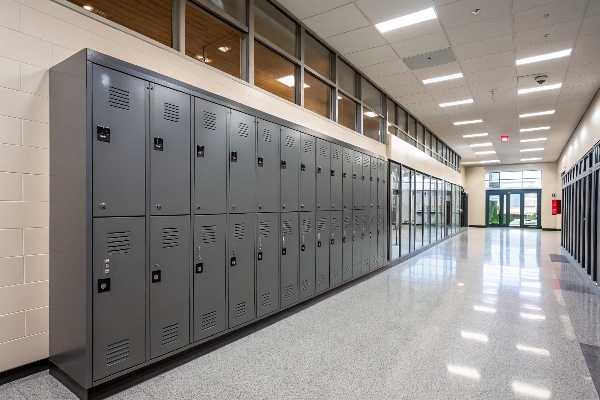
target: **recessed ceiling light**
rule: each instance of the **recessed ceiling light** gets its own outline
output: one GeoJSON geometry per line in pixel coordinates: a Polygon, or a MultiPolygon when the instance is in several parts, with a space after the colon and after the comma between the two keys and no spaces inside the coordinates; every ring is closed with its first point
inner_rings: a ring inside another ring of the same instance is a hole
{"type": "Polygon", "coordinates": [[[456,125],[460,125],[471,124],[484,122],[480,119],[479,120],[461,121],[452,123],[456,126],[456,125]]]}
{"type": "Polygon", "coordinates": [[[364,112],[364,114],[365,116],[373,118],[374,117],[378,117],[378,113],[377,115],[376,113],[371,111],[366,111],[368,112],[364,112]]]}
{"type": "Polygon", "coordinates": [[[572,49],[569,49],[561,51],[546,54],[537,56],[529,57],[521,59],[516,60],[516,65],[522,65],[542,61],[558,58],[569,56],[571,53],[572,49]]]}
{"type": "Polygon", "coordinates": [[[523,118],[537,116],[554,114],[555,112],[555,110],[550,110],[548,111],[538,112],[534,113],[522,114],[521,113],[520,118],[523,118]]]}
{"type": "Polygon", "coordinates": [[[481,9],[477,8],[473,10],[472,13],[472,14],[476,15],[480,13],[481,11],[481,9]]]}
{"type": "Polygon", "coordinates": [[[542,151],[545,149],[543,148],[532,148],[530,149],[521,149],[521,152],[529,152],[542,151]]]}
{"type": "Polygon", "coordinates": [[[530,142],[543,141],[548,139],[546,138],[536,138],[532,139],[525,139],[520,141],[521,143],[530,142]]]}
{"type": "Polygon", "coordinates": [[[433,19],[438,18],[433,8],[429,8],[424,10],[403,16],[379,23],[374,26],[382,33],[392,30],[433,19]]]}
{"type": "Polygon", "coordinates": [[[493,151],[485,151],[475,152],[474,154],[478,155],[491,154],[495,154],[496,152],[492,150],[493,151]]]}
{"type": "Polygon", "coordinates": [[[551,128],[548,126],[545,127],[538,127],[534,128],[520,129],[520,132],[539,131],[537,130],[547,130],[551,128]]]}
{"type": "Polygon", "coordinates": [[[491,143],[480,143],[478,144],[471,144],[470,147],[486,147],[494,145],[491,143]]]}
{"type": "MultiPolygon", "coordinates": [[[[289,87],[294,87],[295,83],[295,79],[293,75],[289,75],[276,79],[279,82],[289,87]]],[[[304,88],[309,88],[310,86],[306,84],[304,84],[304,88]]]]}
{"type": "Polygon", "coordinates": [[[218,49],[223,52],[227,52],[227,51],[231,50],[231,47],[225,46],[221,46],[223,47],[219,47],[218,49]]]}
{"type": "Polygon", "coordinates": [[[468,138],[479,137],[488,136],[488,133],[480,133],[476,134],[473,134],[463,135],[463,138],[468,138]]]}
{"type": "Polygon", "coordinates": [[[82,7],[88,11],[92,11],[94,9],[93,7],[89,5],[86,5],[82,7]]]}
{"type": "Polygon", "coordinates": [[[524,94],[533,92],[549,90],[553,89],[557,89],[561,87],[563,83],[557,83],[559,84],[555,84],[546,86],[541,86],[529,88],[521,89],[518,90],[518,94],[524,94]]]}
{"type": "Polygon", "coordinates": [[[455,79],[462,78],[464,74],[460,73],[449,75],[434,78],[426,79],[421,82],[424,84],[428,84],[438,82],[455,79]]]}
{"type": "Polygon", "coordinates": [[[480,161],[480,163],[496,163],[496,162],[500,163],[500,160],[482,160],[484,161],[480,161]]]}
{"type": "Polygon", "coordinates": [[[446,107],[458,105],[465,104],[473,103],[473,98],[469,99],[458,101],[443,103],[439,103],[440,107],[446,107]]]}
{"type": "Polygon", "coordinates": [[[542,160],[541,156],[540,158],[522,158],[521,161],[537,161],[542,160]]]}

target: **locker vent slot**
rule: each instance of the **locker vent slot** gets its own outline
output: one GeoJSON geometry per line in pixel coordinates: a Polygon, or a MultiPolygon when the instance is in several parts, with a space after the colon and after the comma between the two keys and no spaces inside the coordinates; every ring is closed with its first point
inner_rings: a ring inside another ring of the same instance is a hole
{"type": "Polygon", "coordinates": [[[295,147],[295,138],[291,136],[287,135],[289,136],[286,136],[285,145],[286,147],[293,148],[295,147]]]}
{"type": "Polygon", "coordinates": [[[355,216],[354,217],[354,224],[355,226],[359,226],[361,225],[360,221],[360,217],[357,215],[355,216]]]}
{"type": "Polygon", "coordinates": [[[284,221],[282,225],[283,229],[283,234],[286,235],[291,235],[292,233],[292,221],[290,220],[288,221],[284,221]]]}
{"type": "Polygon", "coordinates": [[[216,225],[213,225],[209,226],[203,226],[202,233],[202,239],[204,244],[207,244],[216,243],[216,233],[217,229],[216,225]]]}
{"type": "Polygon", "coordinates": [[[303,146],[305,154],[306,153],[312,153],[312,146],[313,142],[311,141],[307,140],[303,142],[303,146]]]}
{"type": "Polygon", "coordinates": [[[270,130],[266,129],[263,130],[263,135],[262,137],[264,142],[272,142],[272,133],[270,130]]]}
{"type": "Polygon", "coordinates": [[[127,254],[130,249],[130,230],[125,232],[111,232],[107,234],[108,255],[123,254],[127,254]]]}
{"type": "Polygon", "coordinates": [[[288,299],[292,297],[293,290],[293,286],[291,285],[288,285],[285,289],[284,296],[287,300],[288,299]]]}
{"type": "Polygon", "coordinates": [[[350,217],[346,216],[344,218],[344,228],[348,228],[350,227],[351,219],[350,217]]]}
{"type": "Polygon", "coordinates": [[[334,148],[332,148],[332,158],[336,159],[340,159],[340,154],[338,149],[334,148]]]}
{"type": "Polygon", "coordinates": [[[129,339],[127,339],[107,346],[107,366],[111,366],[125,360],[129,357],[129,339]]]}
{"type": "Polygon", "coordinates": [[[216,311],[215,311],[204,314],[202,317],[202,322],[201,329],[203,330],[207,330],[216,326],[216,320],[217,316],[216,311]]]}
{"type": "Polygon", "coordinates": [[[302,291],[305,292],[309,290],[310,288],[309,282],[308,280],[304,280],[302,283],[302,291]]]}
{"type": "Polygon", "coordinates": [[[370,219],[371,224],[374,224],[375,220],[375,215],[373,214],[371,214],[370,219]]]}
{"type": "Polygon", "coordinates": [[[319,218],[317,222],[317,227],[318,231],[324,231],[326,228],[326,219],[324,218],[319,218]]]}
{"type": "Polygon", "coordinates": [[[332,230],[338,229],[339,227],[339,219],[334,217],[333,216],[331,226],[332,230]]]}
{"type": "Polygon", "coordinates": [[[339,275],[339,271],[335,270],[333,273],[333,279],[336,280],[338,279],[339,275]]]}
{"type": "Polygon", "coordinates": [[[383,263],[383,255],[381,254],[380,253],[379,258],[380,263],[383,263]]]}
{"type": "Polygon", "coordinates": [[[360,266],[360,261],[356,261],[355,264],[355,269],[359,271],[360,271],[361,267],[360,266]]]}
{"type": "Polygon", "coordinates": [[[271,304],[271,297],[270,293],[266,293],[261,296],[261,304],[262,308],[268,308],[271,304]]]}
{"type": "Polygon", "coordinates": [[[165,102],[164,105],[164,119],[168,121],[175,122],[175,123],[179,122],[179,106],[165,102]]]}
{"type": "Polygon", "coordinates": [[[372,258],[372,263],[374,266],[377,262],[377,257],[375,254],[372,258]]]}
{"type": "Polygon", "coordinates": [[[355,156],[355,164],[357,165],[361,165],[362,157],[362,156],[358,154],[356,155],[355,156]]]}
{"type": "Polygon", "coordinates": [[[368,269],[369,265],[369,260],[367,259],[365,260],[364,261],[364,265],[365,269],[368,269]]]}
{"type": "Polygon", "coordinates": [[[270,226],[269,221],[263,221],[259,223],[259,233],[260,237],[265,238],[269,237],[270,230],[270,226]]]}
{"type": "Polygon", "coordinates": [[[365,228],[368,224],[368,222],[367,215],[364,215],[363,218],[363,226],[365,226],[365,228]]]}
{"type": "Polygon", "coordinates": [[[319,285],[323,285],[325,283],[324,280],[325,279],[324,275],[320,275],[319,278],[319,285]]]}
{"type": "Polygon", "coordinates": [[[174,228],[164,228],[162,233],[163,241],[163,248],[173,248],[178,247],[179,243],[179,234],[178,229],[174,228]]]}
{"type": "Polygon", "coordinates": [[[238,130],[239,137],[240,136],[246,138],[249,134],[249,127],[247,124],[243,123],[239,123],[238,130]]]}
{"type": "Polygon", "coordinates": [[[352,162],[350,153],[344,153],[344,161],[348,163],[351,163],[352,162]]]}
{"type": "Polygon", "coordinates": [[[243,302],[236,305],[236,318],[240,318],[246,315],[246,304],[247,303],[243,302]]]}
{"type": "Polygon", "coordinates": [[[129,91],[110,86],[109,87],[109,105],[113,107],[119,108],[128,111],[130,107],[129,105],[130,101],[129,96],[129,91]]]}
{"type": "Polygon", "coordinates": [[[364,157],[364,161],[363,165],[368,167],[370,163],[369,157],[367,156],[364,157]]]}
{"type": "Polygon", "coordinates": [[[304,219],[306,220],[302,220],[302,233],[306,234],[311,232],[311,220],[309,219],[304,219]]]}
{"type": "Polygon", "coordinates": [[[326,146],[320,146],[319,150],[319,154],[320,156],[327,157],[328,155],[328,151],[326,146]]]}
{"type": "Polygon", "coordinates": [[[234,226],[234,236],[235,240],[243,240],[245,236],[245,225],[236,223],[234,226]]]}
{"type": "Polygon", "coordinates": [[[377,169],[377,163],[376,159],[372,159],[371,162],[371,167],[375,169],[377,169]]]}
{"type": "Polygon", "coordinates": [[[166,345],[173,342],[178,340],[179,338],[179,328],[178,324],[173,324],[175,325],[168,326],[163,328],[162,333],[162,345],[166,345]]]}
{"type": "Polygon", "coordinates": [[[211,112],[205,111],[203,113],[204,128],[208,130],[216,130],[217,126],[216,124],[217,122],[217,115],[211,112]]]}
{"type": "Polygon", "coordinates": [[[347,264],[344,268],[343,274],[345,275],[349,275],[350,271],[350,266],[348,265],[347,264]]]}
{"type": "Polygon", "coordinates": [[[384,164],[385,163],[381,162],[379,164],[379,170],[383,170],[382,171],[384,170],[384,164]]]}
{"type": "Polygon", "coordinates": [[[380,212],[378,215],[378,222],[379,224],[383,223],[383,216],[380,212]]]}

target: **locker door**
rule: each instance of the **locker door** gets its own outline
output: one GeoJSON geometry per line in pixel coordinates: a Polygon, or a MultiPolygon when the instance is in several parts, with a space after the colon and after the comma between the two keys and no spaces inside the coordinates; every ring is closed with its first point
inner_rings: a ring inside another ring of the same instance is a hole
{"type": "Polygon", "coordinates": [[[226,215],[210,215],[208,216],[195,216],[194,227],[194,301],[194,341],[198,341],[226,330],[226,247],[226,215]]]}
{"type": "Polygon", "coordinates": [[[374,157],[371,157],[371,162],[370,185],[370,209],[378,209],[378,181],[377,183],[378,177],[378,159],[374,157]]]}
{"type": "Polygon", "coordinates": [[[153,85],[151,96],[150,136],[149,140],[150,154],[150,203],[152,215],[176,215],[189,214],[190,210],[190,133],[191,115],[190,96],[174,90],[157,85],[153,85]]]}
{"type": "Polygon", "coordinates": [[[269,214],[257,214],[257,226],[258,228],[256,246],[257,252],[256,263],[256,301],[257,317],[259,317],[279,309],[279,236],[279,213],[271,213],[269,214]]]}
{"type": "Polygon", "coordinates": [[[281,192],[280,196],[281,202],[281,211],[298,211],[299,193],[299,175],[300,153],[300,132],[285,128],[281,128],[281,140],[280,183],[281,192]]]}
{"type": "Polygon", "coordinates": [[[383,209],[383,228],[382,232],[383,238],[383,265],[387,264],[388,260],[388,218],[387,209],[383,209]]]}
{"type": "Polygon", "coordinates": [[[353,242],[354,238],[353,231],[353,215],[352,211],[343,211],[343,222],[342,241],[342,245],[343,279],[344,283],[349,280],[353,277],[353,242]]]}
{"type": "Polygon", "coordinates": [[[229,328],[233,327],[251,320],[255,318],[255,250],[256,214],[232,214],[229,216],[228,257],[228,269],[229,273],[228,282],[229,328]]]}
{"type": "Polygon", "coordinates": [[[342,185],[343,209],[344,211],[353,209],[353,181],[354,183],[353,174],[353,157],[354,155],[352,150],[343,147],[343,152],[342,179],[342,185]]]}
{"type": "Polygon", "coordinates": [[[330,252],[331,230],[330,226],[331,218],[331,213],[328,211],[318,211],[316,217],[317,228],[316,245],[316,284],[317,293],[327,290],[330,286],[330,270],[329,266],[330,252]]]}
{"type": "Polygon", "coordinates": [[[154,358],[189,344],[189,328],[190,312],[189,308],[190,252],[190,216],[152,216],[150,224],[151,228],[150,269],[149,289],[150,297],[150,357],[154,358]]]}
{"type": "Polygon", "coordinates": [[[364,177],[362,191],[362,208],[366,210],[370,209],[371,199],[371,181],[370,183],[371,175],[371,157],[363,154],[363,175],[364,177]]]}
{"type": "Polygon", "coordinates": [[[378,213],[376,208],[370,210],[369,240],[370,242],[370,269],[372,270],[377,269],[378,265],[378,236],[377,232],[378,228],[378,213]]]}
{"type": "Polygon", "coordinates": [[[300,289],[300,300],[305,299],[315,294],[316,273],[315,232],[316,228],[315,221],[315,212],[300,212],[300,289]]]}
{"type": "Polygon", "coordinates": [[[194,126],[195,146],[194,154],[195,166],[195,214],[216,214],[225,213],[227,209],[226,199],[227,183],[227,122],[228,108],[196,98],[195,103],[195,122],[194,126]]]}
{"type": "Polygon", "coordinates": [[[368,272],[370,268],[371,258],[371,251],[370,228],[370,210],[364,210],[362,216],[362,231],[361,235],[362,239],[362,273],[364,274],[368,272]]]}
{"type": "Polygon", "coordinates": [[[302,143],[300,161],[300,211],[316,211],[316,173],[315,160],[316,139],[313,137],[304,133],[301,134],[302,143]]]}
{"type": "Polygon", "coordinates": [[[257,134],[257,201],[259,212],[279,212],[280,174],[280,158],[279,154],[280,148],[280,129],[278,125],[259,119],[257,125],[258,129],[257,134]]]}
{"type": "Polygon", "coordinates": [[[298,302],[299,294],[298,286],[299,270],[298,258],[299,256],[298,225],[299,215],[296,211],[291,213],[284,213],[280,214],[282,231],[281,232],[281,257],[280,262],[281,282],[280,286],[281,294],[281,308],[298,302]]]}
{"type": "Polygon", "coordinates": [[[378,160],[378,176],[377,180],[378,188],[377,204],[377,208],[387,208],[387,179],[386,162],[383,160],[378,160]]]}
{"type": "Polygon", "coordinates": [[[362,223],[362,216],[363,212],[360,210],[354,210],[352,214],[353,214],[352,239],[353,243],[352,250],[353,274],[353,278],[362,275],[362,243],[364,238],[362,223]]]}
{"type": "Polygon", "coordinates": [[[330,272],[330,286],[333,287],[342,283],[343,277],[343,216],[342,211],[332,211],[331,216],[330,252],[329,264],[330,272]]]}
{"type": "Polygon", "coordinates": [[[329,210],[331,203],[331,174],[330,143],[321,139],[317,139],[317,148],[318,148],[316,156],[317,162],[317,173],[316,177],[317,181],[317,210],[329,210]]]}
{"type": "Polygon", "coordinates": [[[354,151],[353,175],[352,173],[353,183],[353,187],[352,191],[353,195],[353,209],[362,209],[363,200],[362,195],[363,181],[364,177],[362,165],[363,163],[362,158],[362,154],[354,151]]]}
{"type": "Polygon", "coordinates": [[[377,264],[378,267],[382,267],[384,264],[384,244],[385,238],[384,231],[385,209],[378,209],[377,212],[377,255],[378,259],[377,264]]]}
{"type": "Polygon", "coordinates": [[[145,214],[145,166],[146,106],[147,82],[94,64],[93,69],[93,127],[94,131],[93,150],[93,216],[140,216],[145,214]]]}
{"type": "Polygon", "coordinates": [[[229,188],[228,192],[229,200],[229,212],[240,213],[248,213],[255,212],[256,205],[256,132],[255,117],[233,110],[231,112],[231,122],[229,132],[229,188]]]}
{"type": "Polygon", "coordinates": [[[145,308],[146,286],[145,253],[145,218],[98,218],[93,221],[93,355],[93,379],[97,380],[139,364],[145,361],[145,308]]]}
{"type": "Polygon", "coordinates": [[[331,146],[331,210],[343,210],[343,160],[342,147],[332,143],[331,146]]]}

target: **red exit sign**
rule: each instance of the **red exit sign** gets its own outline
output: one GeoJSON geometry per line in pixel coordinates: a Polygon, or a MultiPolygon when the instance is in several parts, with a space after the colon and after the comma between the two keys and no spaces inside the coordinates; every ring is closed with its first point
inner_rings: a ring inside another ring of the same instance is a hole
{"type": "Polygon", "coordinates": [[[508,142],[509,140],[509,136],[501,136],[501,142],[508,142]]]}

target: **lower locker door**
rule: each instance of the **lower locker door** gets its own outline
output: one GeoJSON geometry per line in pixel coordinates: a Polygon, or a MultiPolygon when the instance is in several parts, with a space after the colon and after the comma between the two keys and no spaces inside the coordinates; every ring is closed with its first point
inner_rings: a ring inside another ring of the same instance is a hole
{"type": "Polygon", "coordinates": [[[352,276],[355,277],[362,275],[362,244],[364,236],[362,232],[362,211],[355,210],[352,214],[353,214],[352,243],[353,242],[352,250],[352,254],[353,270],[352,276]]]}
{"type": "Polygon", "coordinates": [[[378,246],[377,223],[377,210],[373,208],[370,212],[370,218],[369,237],[371,246],[370,249],[370,269],[373,270],[378,268],[378,246]]]}
{"type": "Polygon", "coordinates": [[[344,211],[343,214],[342,246],[343,281],[345,282],[349,280],[353,277],[353,238],[352,211],[344,211]]]}
{"type": "Polygon", "coordinates": [[[280,280],[279,273],[279,214],[273,213],[271,214],[257,214],[257,221],[258,229],[256,247],[257,251],[256,264],[256,309],[257,317],[259,317],[279,309],[279,284],[280,280]]]}
{"type": "Polygon", "coordinates": [[[366,274],[370,270],[371,258],[371,249],[370,226],[370,210],[364,210],[362,218],[362,274],[366,274]]]}
{"type": "Polygon", "coordinates": [[[378,267],[382,267],[384,264],[384,242],[386,238],[384,231],[385,210],[379,208],[378,213],[377,236],[377,247],[378,263],[378,267]]]}
{"type": "Polygon", "coordinates": [[[339,285],[343,279],[343,261],[342,248],[343,244],[342,239],[343,224],[342,211],[331,211],[331,223],[330,246],[329,264],[330,272],[330,285],[331,287],[339,285]]]}
{"type": "Polygon", "coordinates": [[[145,313],[146,281],[145,256],[145,217],[135,217],[133,218],[97,218],[93,222],[93,380],[98,380],[139,364],[145,361],[145,313]]]}
{"type": "Polygon", "coordinates": [[[192,264],[194,269],[194,297],[193,301],[194,307],[193,313],[194,323],[194,341],[198,341],[219,333],[226,329],[226,250],[225,246],[226,240],[226,215],[209,215],[195,216],[194,225],[194,256],[192,264]]]}
{"type": "Polygon", "coordinates": [[[229,326],[230,328],[255,319],[255,250],[256,214],[231,214],[229,223],[228,256],[228,267],[229,277],[228,281],[229,317],[229,326]]]}
{"type": "Polygon", "coordinates": [[[316,215],[317,230],[316,235],[316,289],[317,293],[327,290],[330,286],[330,271],[329,267],[330,249],[330,238],[331,234],[330,225],[331,216],[329,211],[319,211],[316,215]]]}
{"type": "Polygon", "coordinates": [[[281,278],[280,283],[280,291],[281,307],[285,307],[298,302],[299,294],[298,280],[299,278],[299,266],[298,262],[299,252],[299,230],[298,226],[299,216],[297,212],[281,213],[281,231],[280,274],[281,278]]]}
{"type": "Polygon", "coordinates": [[[316,227],[315,224],[315,212],[300,212],[300,269],[299,273],[300,285],[300,300],[306,299],[316,293],[316,281],[315,236],[316,227]]]}
{"type": "Polygon", "coordinates": [[[156,216],[151,218],[150,265],[149,291],[150,295],[150,357],[154,358],[189,344],[189,302],[190,258],[189,248],[190,230],[190,216],[156,216]]]}

